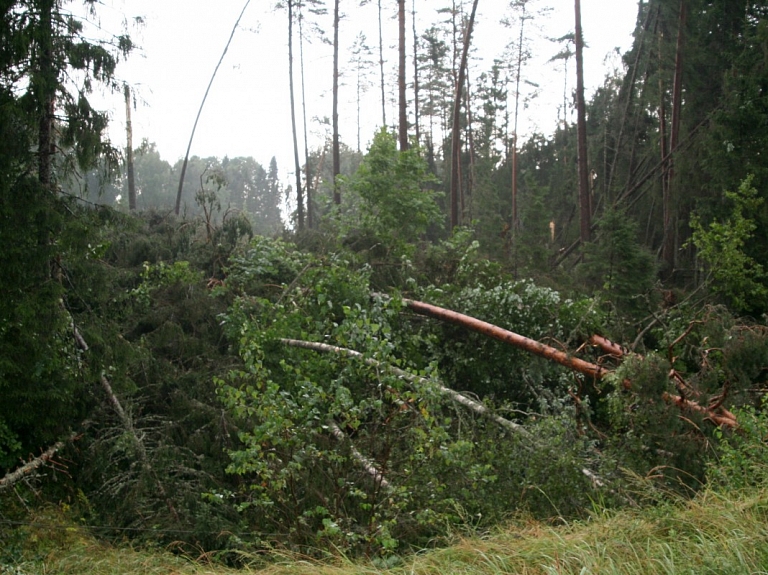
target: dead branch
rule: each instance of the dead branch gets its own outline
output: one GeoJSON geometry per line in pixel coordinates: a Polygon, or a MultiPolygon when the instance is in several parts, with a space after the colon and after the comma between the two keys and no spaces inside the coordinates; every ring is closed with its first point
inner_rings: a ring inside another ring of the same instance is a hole
{"type": "Polygon", "coordinates": [[[78,436],[80,432],[73,432],[66,440],[58,441],[39,456],[32,459],[25,464],[14,471],[5,475],[0,481],[0,490],[6,489],[42,466],[50,462],[55,454],[69,442],[75,440],[78,436]]]}

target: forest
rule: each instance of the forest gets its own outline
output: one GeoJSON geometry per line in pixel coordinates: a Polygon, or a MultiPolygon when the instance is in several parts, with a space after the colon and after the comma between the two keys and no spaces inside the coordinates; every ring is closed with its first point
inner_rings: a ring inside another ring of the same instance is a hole
{"type": "Polygon", "coordinates": [[[478,0],[447,0],[428,29],[409,28],[418,6],[378,1],[379,26],[397,23],[400,43],[394,49],[398,118],[386,118],[385,95],[393,78],[380,70],[382,122],[366,149],[338,137],[338,96],[339,58],[357,57],[334,50],[330,136],[323,146],[310,150],[302,109],[303,33],[332,22],[326,33],[338,43],[340,5],[351,11],[358,0],[282,0],[291,80],[278,96],[291,100],[294,166],[262,165],[252,157],[186,157],[170,164],[151,141],[131,141],[132,88],[119,80],[119,66],[138,49],[130,33],[95,39],[85,32],[83,19],[96,19],[102,2],[86,0],[84,17],[66,0],[11,0],[0,6],[0,550],[0,574],[26,557],[33,520],[51,513],[101,540],[168,550],[234,567],[277,551],[313,558],[364,557],[385,569],[404,556],[523,519],[555,525],[588,518],[598,510],[638,510],[706,492],[756,489],[767,480],[768,270],[768,77],[768,1],[640,0],[631,49],[590,98],[585,98],[580,0],[573,1],[574,32],[556,41],[565,76],[562,108],[553,132],[517,139],[533,22],[548,15],[544,0],[509,0],[506,56],[483,71],[469,66],[478,0]],[[97,89],[125,95],[126,141],[107,139],[110,114],[92,104],[97,89]]]}

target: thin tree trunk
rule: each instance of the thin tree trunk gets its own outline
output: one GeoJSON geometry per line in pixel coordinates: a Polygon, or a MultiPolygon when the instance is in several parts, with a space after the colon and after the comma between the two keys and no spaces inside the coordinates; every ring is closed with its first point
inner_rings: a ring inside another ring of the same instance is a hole
{"type": "Polygon", "coordinates": [[[339,0],[334,0],[334,28],[333,51],[333,99],[332,122],[333,138],[332,145],[333,167],[333,200],[336,205],[340,205],[341,201],[338,179],[340,172],[340,148],[338,118],[338,89],[339,71],[338,67],[339,61],[339,0]]]}
{"type": "Polygon", "coordinates": [[[451,173],[451,230],[460,224],[460,215],[459,211],[460,199],[460,171],[461,109],[462,95],[472,31],[477,8],[478,0],[474,0],[464,39],[461,61],[458,72],[455,95],[453,114],[452,136],[451,173]]]}
{"type": "Polygon", "coordinates": [[[583,51],[583,36],[582,32],[580,0],[575,0],[575,52],[577,72],[577,82],[576,95],[577,103],[578,163],[580,218],[580,239],[583,246],[590,240],[591,210],[591,204],[588,167],[586,123],[586,112],[584,90],[583,51]]]}
{"type": "Polygon", "coordinates": [[[53,125],[56,87],[58,82],[53,60],[53,16],[54,0],[41,0],[39,4],[40,16],[39,76],[37,83],[38,99],[37,103],[39,116],[38,133],[38,180],[44,188],[50,189],[52,182],[52,163],[55,147],[53,139],[53,125]]]}
{"type": "Polygon", "coordinates": [[[220,66],[227,52],[241,19],[251,0],[246,0],[245,4],[232,29],[230,36],[212,75],[200,105],[193,127],[188,144],[182,166],[174,211],[177,216],[179,215],[185,175],[191,147],[199,120],[213,82],[220,66]]]}
{"type": "Polygon", "coordinates": [[[386,118],[386,106],[385,83],[383,48],[382,19],[382,15],[381,0],[378,0],[378,21],[379,43],[379,55],[380,77],[381,98],[382,114],[382,126],[386,127],[387,123],[386,118]]]}
{"type": "Polygon", "coordinates": [[[416,0],[412,0],[412,18],[413,40],[413,54],[414,76],[414,117],[415,139],[418,146],[420,139],[420,114],[419,91],[419,76],[418,53],[418,41],[416,19],[416,0]]]}
{"type": "Polygon", "coordinates": [[[304,141],[306,192],[307,224],[310,230],[314,227],[314,209],[312,203],[312,183],[311,165],[308,146],[307,114],[306,105],[305,79],[304,56],[303,16],[301,9],[301,4],[299,4],[299,29],[300,51],[300,66],[302,107],[304,141]]]}
{"type": "Polygon", "coordinates": [[[129,211],[135,211],[137,202],[134,172],[134,163],[132,137],[131,106],[131,94],[129,84],[124,84],[124,92],[126,108],[126,137],[127,141],[126,158],[126,162],[128,185],[128,195],[129,211]]]}
{"type": "Polygon", "coordinates": [[[399,34],[398,53],[399,57],[398,72],[399,114],[399,144],[401,152],[407,150],[409,146],[408,137],[407,103],[406,90],[406,35],[405,0],[398,0],[398,26],[399,34]]]}
{"type": "Polygon", "coordinates": [[[297,211],[298,221],[298,230],[303,232],[304,226],[304,202],[301,178],[301,169],[299,157],[298,138],[297,133],[295,107],[294,86],[293,63],[293,0],[288,0],[287,4],[288,12],[288,41],[289,63],[289,84],[291,117],[296,185],[297,211]]]}
{"type": "Polygon", "coordinates": [[[512,232],[513,242],[516,247],[516,238],[518,227],[518,192],[517,177],[518,173],[517,166],[517,150],[518,140],[517,136],[518,130],[520,91],[520,87],[522,72],[523,53],[524,27],[526,19],[526,4],[524,1],[521,5],[522,11],[517,59],[516,77],[515,106],[513,122],[512,176],[512,232]]]}
{"type": "Polygon", "coordinates": [[[682,76],[683,70],[686,17],[687,12],[685,0],[680,0],[680,8],[678,24],[672,104],[672,112],[669,151],[671,156],[667,169],[665,190],[666,192],[664,206],[664,230],[662,254],[662,258],[666,265],[667,273],[671,274],[675,267],[676,253],[675,247],[676,241],[675,232],[673,224],[673,212],[671,192],[674,175],[674,156],[678,146],[681,120],[682,104],[682,76]]]}

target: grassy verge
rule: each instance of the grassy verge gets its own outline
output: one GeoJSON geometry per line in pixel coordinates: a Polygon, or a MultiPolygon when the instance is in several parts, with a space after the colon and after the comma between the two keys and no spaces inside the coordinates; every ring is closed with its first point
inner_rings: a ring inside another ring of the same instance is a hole
{"type": "MultiPolygon", "coordinates": [[[[586,522],[557,527],[535,524],[505,529],[487,537],[462,540],[450,547],[409,557],[387,572],[393,575],[417,574],[421,575],[528,574],[671,574],[686,573],[749,574],[768,573],[768,490],[753,491],[724,495],[708,491],[689,502],[599,515],[586,522]]],[[[239,573],[259,573],[265,575],[350,575],[354,573],[382,573],[381,569],[368,562],[353,563],[340,560],[338,565],[322,565],[297,558],[279,560],[266,569],[253,568],[236,571],[177,557],[163,550],[151,551],[109,546],[98,542],[75,527],[47,533],[35,526],[26,528],[24,549],[19,552],[20,559],[13,565],[0,566],[0,572],[21,575],[56,574],[129,575],[164,574],[187,575],[219,575],[239,573]]]]}

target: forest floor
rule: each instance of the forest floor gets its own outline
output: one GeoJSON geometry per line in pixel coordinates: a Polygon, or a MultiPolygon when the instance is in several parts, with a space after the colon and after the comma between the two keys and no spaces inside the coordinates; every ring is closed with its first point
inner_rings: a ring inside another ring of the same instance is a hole
{"type": "Polygon", "coordinates": [[[343,575],[377,573],[434,575],[441,574],[587,574],[768,573],[768,487],[749,491],[724,494],[709,490],[702,492],[692,500],[659,504],[630,510],[597,512],[587,520],[555,526],[534,522],[525,522],[498,530],[485,536],[457,540],[454,545],[388,561],[393,566],[385,570],[379,561],[338,559],[335,564],[319,563],[298,557],[276,557],[266,568],[264,562],[238,570],[229,569],[194,557],[180,557],[165,549],[141,549],[99,542],[74,524],[52,529],[51,516],[41,516],[24,529],[16,563],[0,565],[0,574],[37,575],[54,573],[64,575],[150,575],[154,574],[195,575],[253,574],[272,575],[343,575]]]}

